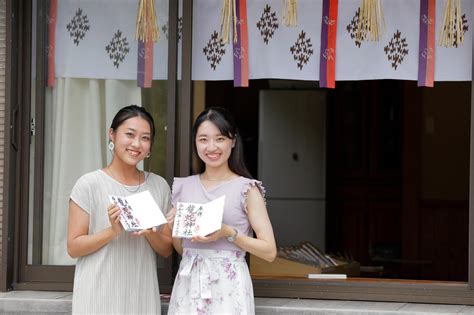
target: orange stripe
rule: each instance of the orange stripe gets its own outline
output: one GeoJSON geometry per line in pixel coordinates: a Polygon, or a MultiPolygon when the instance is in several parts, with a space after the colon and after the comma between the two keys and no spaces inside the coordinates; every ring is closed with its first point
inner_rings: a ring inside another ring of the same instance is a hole
{"type": "Polygon", "coordinates": [[[435,56],[435,31],[436,9],[436,0],[428,0],[428,16],[432,19],[432,23],[428,25],[428,40],[427,47],[432,50],[432,58],[427,60],[426,73],[426,86],[433,87],[434,85],[434,78],[435,56]]]}
{"type": "Polygon", "coordinates": [[[152,85],[153,69],[153,57],[154,43],[150,38],[145,44],[145,56],[144,77],[144,87],[149,89],[152,85]]]}
{"type": "Polygon", "coordinates": [[[333,59],[327,60],[327,88],[335,88],[335,76],[336,54],[336,49],[337,29],[338,7],[338,0],[330,0],[329,6],[329,18],[331,21],[335,21],[333,25],[328,25],[328,48],[333,50],[333,59]]]}
{"type": "Polygon", "coordinates": [[[55,37],[56,31],[57,9],[57,0],[51,0],[50,5],[50,9],[49,16],[50,18],[48,28],[49,37],[48,58],[48,78],[47,87],[53,87],[55,82],[55,37]]]}

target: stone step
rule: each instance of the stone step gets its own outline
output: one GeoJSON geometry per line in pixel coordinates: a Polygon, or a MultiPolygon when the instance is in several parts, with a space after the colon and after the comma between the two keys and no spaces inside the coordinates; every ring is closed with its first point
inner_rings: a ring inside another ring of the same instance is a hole
{"type": "MultiPolygon", "coordinates": [[[[256,314],[306,314],[356,315],[369,314],[413,315],[422,314],[474,314],[474,306],[429,304],[404,303],[353,301],[329,300],[295,299],[271,298],[255,298],[256,314]]],[[[72,292],[21,291],[11,291],[13,292],[0,293],[0,314],[35,314],[40,315],[51,314],[56,315],[71,314],[71,306],[72,292]]],[[[162,302],[162,314],[167,314],[168,302],[162,302]]]]}

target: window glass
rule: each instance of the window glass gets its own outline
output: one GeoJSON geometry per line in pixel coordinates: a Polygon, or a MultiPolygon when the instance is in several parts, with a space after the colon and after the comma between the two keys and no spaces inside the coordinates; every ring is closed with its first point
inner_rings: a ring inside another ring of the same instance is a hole
{"type": "Polygon", "coordinates": [[[59,265],[73,265],[76,261],[68,256],[66,246],[69,196],[74,183],[83,174],[105,167],[111,160],[111,154],[107,147],[108,141],[108,130],[113,117],[120,108],[132,104],[143,106],[154,116],[156,135],[151,155],[139,168],[164,176],[166,148],[168,41],[168,0],[155,1],[156,25],[159,36],[154,43],[149,44],[135,40],[136,22],[138,6],[134,1],[90,1],[86,2],[72,1],[47,1],[47,7],[40,7],[34,0],[33,47],[40,45],[36,54],[32,53],[32,70],[29,217],[28,264],[59,265]],[[41,77],[37,77],[36,73],[46,73],[41,77]],[[47,13],[41,16],[40,11],[47,13]]]}

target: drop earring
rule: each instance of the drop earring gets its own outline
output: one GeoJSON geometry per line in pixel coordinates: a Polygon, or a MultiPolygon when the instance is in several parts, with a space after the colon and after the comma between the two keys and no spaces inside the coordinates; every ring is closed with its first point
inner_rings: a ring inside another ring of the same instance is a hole
{"type": "Polygon", "coordinates": [[[114,143],[111,141],[110,141],[108,145],[108,149],[111,151],[113,151],[115,147],[114,143]]]}
{"type": "Polygon", "coordinates": [[[146,158],[149,158],[151,155],[149,152],[146,156],[146,158]]]}

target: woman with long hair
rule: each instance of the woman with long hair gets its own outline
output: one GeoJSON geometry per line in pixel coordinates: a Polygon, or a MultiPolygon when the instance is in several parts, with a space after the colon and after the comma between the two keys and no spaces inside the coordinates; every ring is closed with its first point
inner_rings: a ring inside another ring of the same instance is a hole
{"type": "MultiPolygon", "coordinates": [[[[225,195],[224,213],[221,229],[209,235],[203,236],[195,236],[191,239],[183,239],[173,238],[173,246],[182,257],[179,270],[176,277],[169,306],[169,314],[251,314],[255,313],[253,290],[249,271],[245,259],[246,252],[272,262],[276,256],[276,247],[272,227],[268,215],[264,199],[264,189],[261,182],[252,179],[244,163],[242,140],[234,120],[228,111],[222,108],[213,107],[202,112],[195,121],[192,132],[194,143],[193,147],[200,160],[202,170],[199,174],[183,178],[175,178],[172,190],[172,203],[175,208],[179,202],[206,203],[225,195]]],[[[172,224],[176,209],[174,208],[167,217],[172,224]]]]}

